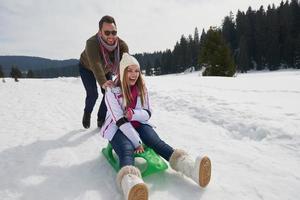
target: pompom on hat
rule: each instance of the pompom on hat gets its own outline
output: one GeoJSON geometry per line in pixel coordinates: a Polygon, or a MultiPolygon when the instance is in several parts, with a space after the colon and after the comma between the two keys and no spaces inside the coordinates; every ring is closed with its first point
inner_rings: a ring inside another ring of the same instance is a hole
{"type": "Polygon", "coordinates": [[[120,80],[122,83],[125,69],[129,66],[134,65],[138,66],[139,70],[140,68],[140,66],[138,61],[134,57],[127,53],[123,53],[122,60],[121,58],[119,70],[120,70],[120,80]]]}

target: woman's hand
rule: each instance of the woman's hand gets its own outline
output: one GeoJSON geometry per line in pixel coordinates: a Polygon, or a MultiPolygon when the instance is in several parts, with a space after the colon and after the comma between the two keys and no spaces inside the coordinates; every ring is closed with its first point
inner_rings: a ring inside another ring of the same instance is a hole
{"type": "Polygon", "coordinates": [[[131,108],[127,108],[126,112],[125,113],[125,118],[129,121],[131,121],[133,114],[133,112],[131,108]]]}
{"type": "Polygon", "coordinates": [[[138,146],[135,150],[134,153],[143,153],[144,151],[144,149],[142,145],[138,146]]]}

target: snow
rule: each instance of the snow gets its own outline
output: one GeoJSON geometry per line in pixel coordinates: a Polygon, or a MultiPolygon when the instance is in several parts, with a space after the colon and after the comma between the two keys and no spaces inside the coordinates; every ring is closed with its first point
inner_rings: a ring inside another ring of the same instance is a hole
{"type": "MultiPolygon", "coordinates": [[[[211,183],[203,190],[190,180],[169,168],[167,171],[143,178],[150,189],[150,199],[193,199],[210,200],[215,199],[242,200],[270,199],[274,200],[289,199],[294,200],[299,199],[300,175],[300,71],[290,70],[291,71],[268,72],[241,74],[234,78],[210,77],[202,77],[196,73],[153,77],[146,77],[154,110],[152,121],[161,137],[173,147],[186,149],[193,157],[204,153],[211,158],[213,166],[211,183]]],[[[55,79],[22,79],[17,83],[8,78],[5,83],[0,82],[0,200],[48,200],[52,199],[76,200],[123,199],[123,195],[117,190],[115,182],[116,173],[100,153],[101,149],[106,146],[107,141],[100,136],[96,123],[96,108],[93,113],[91,129],[84,130],[81,123],[85,93],[80,78],[59,78],[55,79]]],[[[96,105],[99,106],[101,94],[96,105]]]]}

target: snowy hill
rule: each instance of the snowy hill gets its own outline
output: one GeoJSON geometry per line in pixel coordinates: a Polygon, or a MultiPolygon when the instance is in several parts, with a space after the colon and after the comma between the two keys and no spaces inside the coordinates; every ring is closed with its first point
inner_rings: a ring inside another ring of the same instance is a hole
{"type": "MultiPolygon", "coordinates": [[[[268,200],[299,199],[300,177],[300,71],[281,71],[283,72],[253,73],[241,75],[235,78],[202,77],[195,73],[184,75],[172,75],[146,78],[149,88],[154,110],[152,121],[161,137],[174,147],[183,148],[195,156],[202,152],[210,156],[213,166],[211,184],[205,189],[200,189],[193,182],[170,169],[165,172],[147,177],[144,179],[150,190],[150,199],[165,200],[175,199],[206,200],[224,199],[229,200],[249,200],[264,199],[268,200]]],[[[92,200],[123,199],[122,194],[117,191],[115,180],[116,173],[99,152],[107,143],[98,133],[96,126],[96,110],[92,117],[92,127],[87,130],[83,129],[81,123],[85,93],[80,78],[59,78],[57,79],[22,79],[17,84],[11,79],[6,79],[6,83],[0,83],[0,200],[92,200]]],[[[101,103],[99,95],[97,106],[101,103]]]]}
{"type": "Polygon", "coordinates": [[[39,70],[52,69],[64,67],[66,66],[77,65],[79,61],[78,59],[57,60],[54,60],[40,57],[26,56],[4,56],[0,55],[0,64],[2,65],[4,74],[8,77],[12,67],[13,65],[17,66],[21,71],[35,70],[33,71],[39,70]]]}

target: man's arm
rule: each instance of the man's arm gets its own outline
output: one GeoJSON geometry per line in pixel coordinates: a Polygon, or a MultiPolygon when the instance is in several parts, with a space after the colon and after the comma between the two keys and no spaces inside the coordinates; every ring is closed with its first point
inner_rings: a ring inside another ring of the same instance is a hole
{"type": "Polygon", "coordinates": [[[88,40],[86,43],[86,47],[85,49],[88,61],[95,77],[99,85],[102,87],[103,85],[107,80],[105,76],[104,67],[100,60],[98,47],[97,43],[91,40],[88,40]]]}

